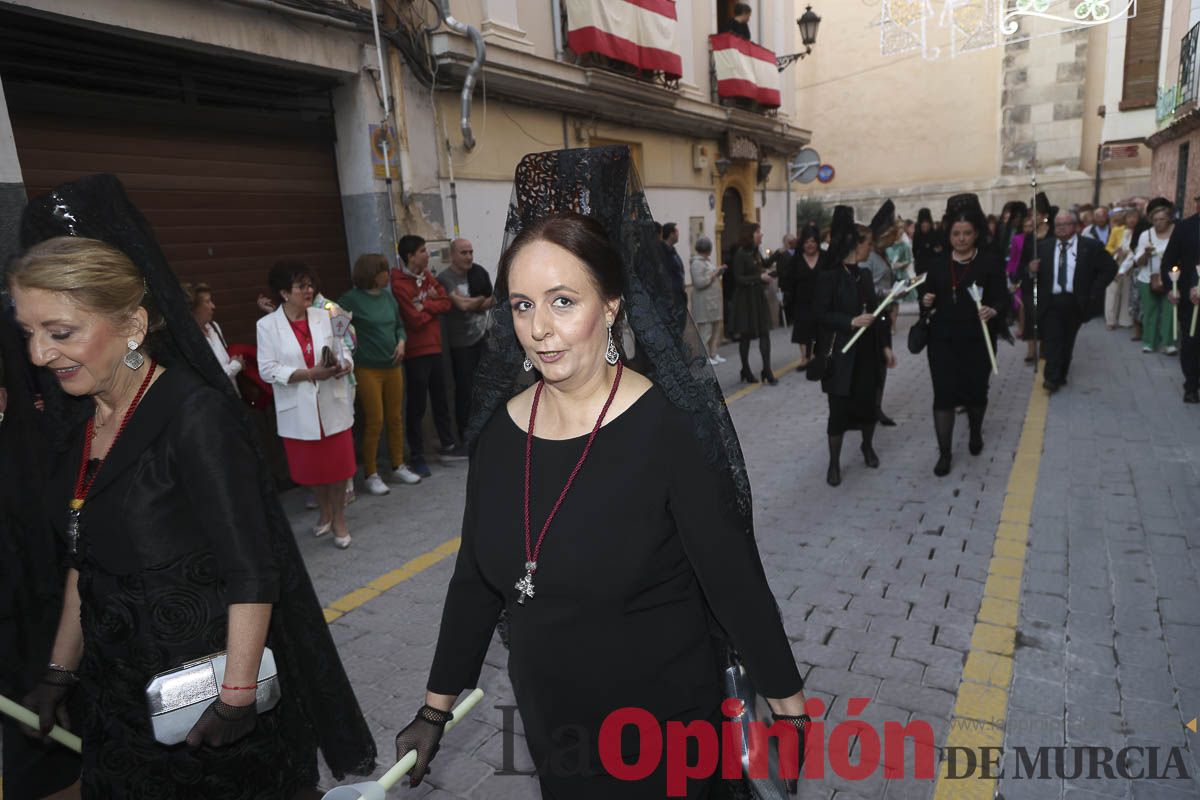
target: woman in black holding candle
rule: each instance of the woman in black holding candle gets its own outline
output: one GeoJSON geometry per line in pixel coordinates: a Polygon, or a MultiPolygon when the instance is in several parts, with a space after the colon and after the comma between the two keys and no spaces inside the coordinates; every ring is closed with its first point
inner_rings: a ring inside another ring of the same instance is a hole
{"type": "Polygon", "coordinates": [[[983,449],[982,426],[987,404],[991,363],[981,321],[988,324],[993,348],[1007,332],[1000,312],[1008,301],[1005,265],[998,255],[988,249],[986,220],[976,194],[959,194],[948,199],[945,218],[951,248],[932,264],[922,290],[921,305],[931,313],[927,351],[934,394],[933,413],[939,456],[934,472],[939,477],[949,474],[956,407],[966,406],[970,428],[969,451],[976,456],[983,449]],[[982,293],[981,306],[977,305],[971,293],[977,287],[982,293]]]}
{"type": "Polygon", "coordinates": [[[370,773],[376,748],[352,693],[241,402],[190,313],[184,294],[144,220],[114,177],[101,174],[59,187],[26,207],[22,223],[23,252],[6,273],[32,363],[54,375],[57,419],[66,435],[43,494],[48,522],[67,548],[62,619],[40,682],[25,698],[46,733],[69,693],[81,694],[86,713],[77,723],[82,740],[82,796],[86,799],[147,797],[198,800],[220,797],[272,800],[311,796],[316,784],[318,747],[334,775],[370,773]],[[153,730],[146,686],[155,675],[223,651],[228,655],[220,691],[191,700],[204,711],[187,734],[187,746],[160,744],[153,730]],[[282,697],[273,709],[257,712],[256,685],[265,645],[274,651],[282,697]]]}
{"type": "Polygon", "coordinates": [[[828,396],[829,415],[827,425],[829,456],[827,483],[837,487],[841,481],[840,453],[845,432],[852,429],[862,431],[861,450],[867,467],[878,468],[881,462],[873,448],[873,437],[878,419],[878,393],[882,365],[892,369],[896,362],[891,346],[890,322],[884,314],[877,318],[871,315],[878,303],[871,270],[857,266],[872,253],[873,238],[869,227],[854,224],[852,208],[837,205],[831,225],[831,240],[817,283],[814,306],[818,322],[815,369],[810,368],[810,378],[821,378],[822,389],[828,396]],[[841,351],[861,327],[866,329],[847,353],[841,351]]]}
{"type": "MultiPolygon", "coordinates": [[[[414,783],[422,779],[456,695],[475,686],[499,615],[507,610],[510,649],[508,671],[544,797],[571,800],[666,797],[664,764],[639,781],[620,780],[604,770],[597,739],[603,719],[623,706],[644,709],[659,720],[720,722],[722,648],[713,637],[712,619],[727,632],[756,686],[777,716],[803,730],[801,682],[755,546],[744,461],[702,342],[690,323],[681,337],[674,323],[648,211],[632,176],[628,148],[610,147],[527,155],[518,168],[507,246],[498,271],[496,319],[477,381],[476,408],[468,433],[473,446],[459,556],[447,596],[424,708],[397,737],[397,755],[417,749],[414,783]],[[620,345],[626,325],[636,342],[637,358],[624,367],[620,345]]],[[[639,760],[635,730],[626,727],[621,748],[627,764],[639,760]]],[[[712,779],[689,781],[687,797],[710,798],[712,779]]]]}

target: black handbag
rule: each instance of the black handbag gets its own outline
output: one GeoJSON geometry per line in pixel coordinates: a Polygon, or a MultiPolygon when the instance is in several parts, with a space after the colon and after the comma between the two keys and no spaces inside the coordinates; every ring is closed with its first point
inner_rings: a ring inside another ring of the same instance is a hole
{"type": "Polygon", "coordinates": [[[931,314],[927,314],[922,312],[917,322],[916,321],[908,331],[907,340],[907,347],[911,354],[919,354],[927,345],[929,337],[929,330],[931,314]]]}
{"type": "Polygon", "coordinates": [[[831,338],[828,350],[824,354],[816,352],[806,367],[806,378],[811,381],[820,381],[832,377],[834,364],[832,356],[836,338],[836,332],[831,338]]]}

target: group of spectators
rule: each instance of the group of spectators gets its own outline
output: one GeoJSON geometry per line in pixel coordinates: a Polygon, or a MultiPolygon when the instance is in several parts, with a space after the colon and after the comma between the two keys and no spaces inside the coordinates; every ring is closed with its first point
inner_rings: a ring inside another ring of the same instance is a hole
{"type": "Polygon", "coordinates": [[[372,496],[389,494],[388,481],[411,485],[431,476],[422,423],[430,410],[440,445],[435,453],[443,463],[467,459],[463,436],[469,413],[473,374],[482,355],[493,291],[488,271],[475,262],[472,242],[459,238],[450,243],[450,265],[436,276],[429,268],[430,256],[424,238],[408,234],[399,240],[395,268],[382,253],[362,254],[352,266],[352,288],[334,301],[320,293],[316,273],[301,260],[278,261],[266,276],[271,295],[260,295],[255,348],[229,344],[215,320],[211,286],[201,283],[185,285],[194,318],[230,379],[271,397],[276,431],[281,439],[291,481],[312,491],[306,505],[320,511],[312,532],[318,537],[333,532],[335,546],[344,549],[352,543],[344,508],[354,500],[353,479],[358,469],[353,434],[358,407],[363,485],[372,496]],[[386,435],[386,469],[380,470],[380,441],[386,435]],[[453,381],[453,419],[447,372],[453,381]]]}

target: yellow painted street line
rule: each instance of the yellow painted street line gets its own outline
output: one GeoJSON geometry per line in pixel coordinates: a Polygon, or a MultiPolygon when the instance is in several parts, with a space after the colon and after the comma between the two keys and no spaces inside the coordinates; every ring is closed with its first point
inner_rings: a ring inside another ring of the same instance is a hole
{"type": "MultiPolygon", "coordinates": [[[[333,601],[323,609],[325,621],[331,623],[375,598],[397,585],[419,574],[457,552],[461,541],[460,537],[456,537],[415,558],[400,567],[333,601]]],[[[747,386],[731,395],[726,401],[727,405],[762,387],[761,383],[747,386]]],[[[796,369],[800,360],[796,360],[785,366],[782,371],[786,373],[796,369]]]]}
{"type": "Polygon", "coordinates": [[[398,568],[339,598],[323,610],[326,623],[330,623],[373,599],[386,591],[424,571],[458,551],[461,539],[457,537],[440,545],[436,548],[413,559],[398,568]]]}
{"type": "MultiPolygon", "coordinates": [[[[744,397],[762,388],[764,384],[760,383],[762,382],[748,385],[736,391],[726,399],[726,405],[730,405],[735,401],[744,397]]],[[[798,358],[783,367],[780,374],[786,374],[795,370],[800,362],[798,358]]]]}
{"type": "MultiPolygon", "coordinates": [[[[1011,471],[986,582],[967,657],[945,746],[978,749],[982,747],[1001,747],[1003,742],[1018,620],[1021,584],[1029,535],[1030,519],[1043,446],[1049,394],[1039,390],[1041,363],[1034,380],[1015,460],[1011,471]]],[[[947,764],[944,762],[933,800],[992,800],[997,787],[995,779],[947,779],[947,764]]]]}

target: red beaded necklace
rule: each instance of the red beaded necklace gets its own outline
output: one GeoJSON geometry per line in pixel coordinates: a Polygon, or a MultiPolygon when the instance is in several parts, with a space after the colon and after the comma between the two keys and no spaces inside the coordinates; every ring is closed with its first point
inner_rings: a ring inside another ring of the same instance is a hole
{"type": "Polygon", "coordinates": [[[951,254],[950,263],[950,275],[952,286],[951,298],[952,302],[957,302],[959,284],[967,281],[969,275],[974,261],[978,254],[977,248],[968,261],[957,261],[951,254]],[[960,275],[957,268],[961,266],[965,267],[960,275]]]}
{"type": "Polygon", "coordinates": [[[527,599],[534,596],[533,577],[537,570],[537,561],[543,541],[555,516],[587,458],[594,441],[618,390],[624,366],[618,361],[614,383],[581,455],[546,520],[535,544],[531,543],[530,509],[530,496],[532,448],[536,415],[545,381],[540,381],[535,390],[527,432],[524,474],[524,506],[525,566],[526,574],[514,585],[518,592],[517,605],[524,605],[527,599]]]}
{"type": "MultiPolygon", "coordinates": [[[[69,503],[68,531],[70,552],[74,555],[77,551],[80,515],[87,496],[103,464],[103,458],[89,478],[87,471],[94,435],[95,419],[92,415],[87,422],[79,469],[72,499],[69,503]]],[[[132,401],[124,414],[110,446],[110,451],[121,435],[135,410],[149,386],[156,368],[156,361],[151,359],[148,371],[132,401]]]]}

